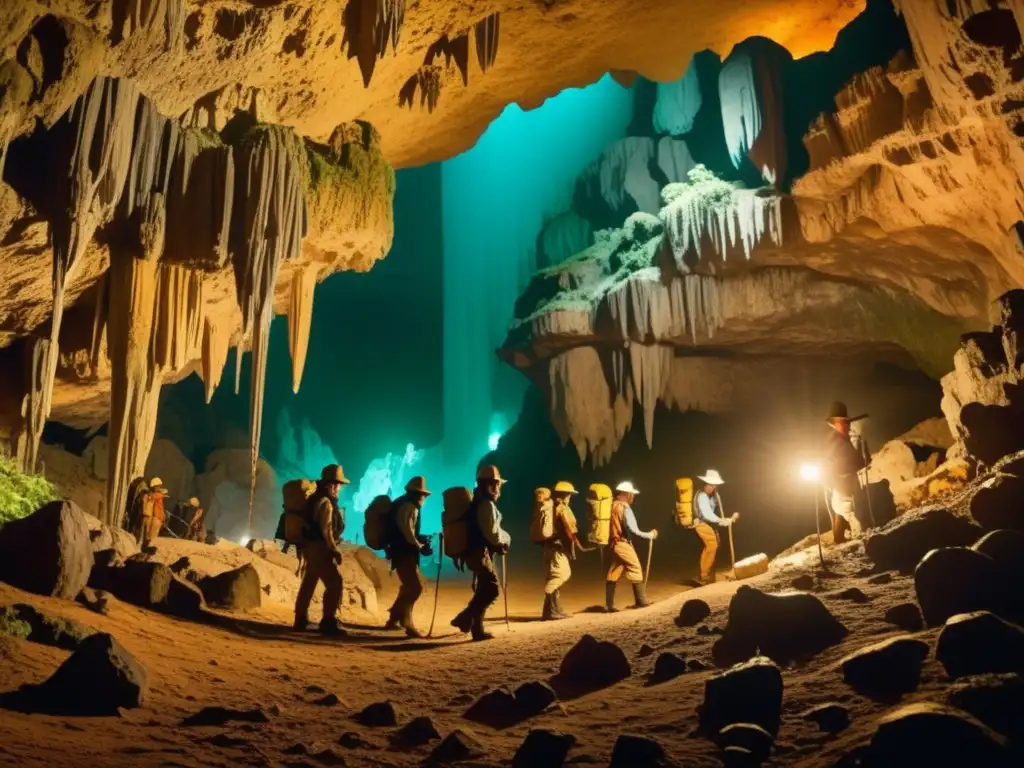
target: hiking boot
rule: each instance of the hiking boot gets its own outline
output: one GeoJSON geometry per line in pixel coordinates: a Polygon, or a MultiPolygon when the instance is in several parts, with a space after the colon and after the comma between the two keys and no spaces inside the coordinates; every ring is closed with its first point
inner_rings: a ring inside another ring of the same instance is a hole
{"type": "Polygon", "coordinates": [[[614,600],[617,582],[612,582],[606,582],[606,612],[611,613],[618,612],[614,605],[614,600]]]}
{"type": "Polygon", "coordinates": [[[320,633],[326,636],[339,637],[347,636],[348,632],[340,626],[336,620],[325,620],[320,623],[319,628],[320,633]]]}
{"type": "Polygon", "coordinates": [[[651,603],[646,599],[645,592],[645,584],[642,582],[637,582],[632,585],[635,601],[635,607],[639,608],[648,607],[651,603]]]}
{"type": "Polygon", "coordinates": [[[426,636],[414,627],[410,625],[405,627],[404,630],[407,637],[411,639],[422,639],[426,636]]]}
{"type": "Polygon", "coordinates": [[[547,595],[546,593],[542,611],[542,620],[548,621],[554,619],[553,599],[553,595],[547,595]]]}
{"type": "Polygon", "coordinates": [[[303,619],[295,619],[291,628],[295,631],[302,632],[306,632],[311,631],[315,628],[308,622],[310,621],[303,619]]]}
{"type": "Polygon", "coordinates": [[[483,625],[482,619],[478,619],[473,622],[471,630],[472,634],[472,640],[478,642],[493,639],[493,634],[485,631],[483,625]]]}
{"type": "Polygon", "coordinates": [[[553,618],[556,619],[567,619],[571,615],[563,610],[560,598],[560,590],[556,590],[551,596],[552,600],[553,618]]]}
{"type": "Polygon", "coordinates": [[[387,622],[383,628],[386,631],[397,631],[403,629],[403,627],[400,620],[392,617],[387,622]]]}
{"type": "Polygon", "coordinates": [[[473,623],[472,617],[465,611],[463,611],[450,621],[451,626],[455,627],[466,634],[471,631],[473,623]]]}

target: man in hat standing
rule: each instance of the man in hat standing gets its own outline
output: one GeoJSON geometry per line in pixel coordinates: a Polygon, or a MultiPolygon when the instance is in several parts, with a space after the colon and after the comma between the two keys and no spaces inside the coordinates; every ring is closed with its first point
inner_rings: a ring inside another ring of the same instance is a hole
{"type": "Polygon", "coordinates": [[[467,515],[469,531],[469,544],[464,558],[466,565],[474,575],[475,585],[474,594],[467,607],[452,620],[451,624],[464,632],[471,632],[474,641],[491,640],[493,636],[484,630],[483,619],[487,609],[497,600],[500,594],[499,580],[493,563],[493,554],[506,554],[510,546],[510,536],[501,526],[502,517],[496,505],[505,482],[496,466],[490,465],[481,467],[478,472],[472,505],[467,515]]]}
{"type": "Polygon", "coordinates": [[[544,518],[543,530],[545,563],[547,567],[547,577],[544,589],[545,599],[542,614],[542,620],[558,620],[568,618],[569,614],[564,611],[560,599],[560,589],[571,577],[571,561],[574,557],[574,551],[577,544],[577,524],[570,506],[572,496],[578,493],[572,483],[565,481],[558,481],[552,490],[553,508],[552,516],[544,518]]]}
{"type": "Polygon", "coordinates": [[[639,492],[630,481],[620,483],[616,488],[612,507],[609,528],[610,567],[606,578],[606,612],[615,612],[614,599],[617,583],[623,574],[632,585],[636,607],[645,607],[650,605],[645,596],[644,574],[634,546],[628,537],[633,536],[648,540],[656,539],[658,535],[657,528],[645,533],[639,530],[631,505],[639,492]]]}
{"type": "Polygon", "coordinates": [[[300,555],[305,568],[296,599],[294,627],[302,632],[308,629],[308,610],[318,582],[324,583],[323,616],[318,629],[325,635],[340,636],[347,634],[340,626],[337,618],[343,590],[343,579],[341,571],[342,555],[338,542],[346,524],[338,503],[341,487],[351,482],[345,477],[341,466],[333,464],[324,467],[315,493],[310,497],[307,507],[309,523],[306,527],[305,541],[300,546],[300,555]]]}
{"type": "Polygon", "coordinates": [[[861,535],[861,526],[856,515],[855,497],[860,488],[858,472],[866,466],[864,457],[853,443],[852,426],[854,422],[863,419],[864,415],[849,418],[847,407],[844,403],[837,401],[832,403],[826,420],[830,428],[824,452],[823,480],[831,487],[830,500],[834,542],[839,545],[847,541],[847,532],[855,539],[861,535]]]}
{"type": "Polygon", "coordinates": [[[706,585],[715,582],[713,569],[719,545],[718,531],[712,526],[726,527],[732,525],[738,518],[738,514],[725,517],[720,515],[720,503],[716,488],[725,482],[715,469],[709,469],[704,476],[697,476],[704,486],[694,496],[694,531],[702,543],[703,548],[700,559],[700,571],[699,584],[706,585]]]}
{"type": "Polygon", "coordinates": [[[149,484],[149,490],[143,498],[142,511],[138,536],[141,549],[149,549],[162,530],[166,517],[165,503],[169,493],[161,478],[153,477],[149,484]]]}
{"type": "Polygon", "coordinates": [[[392,508],[391,529],[388,534],[386,553],[392,564],[392,570],[398,574],[400,585],[399,592],[389,612],[389,619],[384,628],[389,630],[404,629],[409,638],[423,638],[422,634],[415,627],[412,619],[414,607],[423,590],[420,567],[420,556],[433,554],[428,538],[420,534],[421,511],[426,499],[432,493],[426,488],[425,477],[417,476],[410,479],[405,488],[405,494],[396,500],[392,508]]]}

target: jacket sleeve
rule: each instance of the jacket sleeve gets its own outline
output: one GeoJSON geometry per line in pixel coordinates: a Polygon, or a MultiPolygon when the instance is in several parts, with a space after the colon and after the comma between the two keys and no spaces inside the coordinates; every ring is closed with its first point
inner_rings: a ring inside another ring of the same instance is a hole
{"type": "Polygon", "coordinates": [[[634,512],[630,506],[625,506],[625,525],[628,532],[632,535],[640,538],[651,539],[652,537],[651,533],[640,531],[638,527],[634,512]]]}
{"type": "Polygon", "coordinates": [[[497,548],[510,545],[510,535],[502,529],[500,515],[493,501],[483,501],[478,505],[477,516],[478,524],[483,537],[490,546],[497,548]]]}
{"type": "Polygon", "coordinates": [[[555,519],[558,514],[558,507],[551,507],[545,509],[542,516],[541,535],[543,539],[547,540],[551,539],[556,535],[555,526],[555,519]]]}
{"type": "Polygon", "coordinates": [[[397,526],[405,541],[415,548],[419,548],[420,544],[416,536],[416,526],[419,511],[414,504],[406,502],[400,505],[397,511],[397,526]]]}
{"type": "Polygon", "coordinates": [[[729,524],[717,515],[713,510],[708,496],[704,493],[699,493],[696,499],[700,517],[703,521],[716,524],[722,526],[729,524]]]}
{"type": "Polygon", "coordinates": [[[334,534],[334,528],[332,519],[333,515],[333,507],[329,500],[325,498],[319,501],[316,506],[314,512],[314,520],[320,531],[324,541],[330,549],[337,551],[338,549],[334,534]]]}

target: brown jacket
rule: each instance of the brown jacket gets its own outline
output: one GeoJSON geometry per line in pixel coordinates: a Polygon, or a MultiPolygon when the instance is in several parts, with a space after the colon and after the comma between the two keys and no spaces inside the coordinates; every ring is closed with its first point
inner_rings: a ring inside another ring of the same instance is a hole
{"type": "Polygon", "coordinates": [[[866,466],[863,456],[853,445],[849,437],[840,433],[834,429],[830,428],[830,434],[827,439],[824,452],[825,458],[825,482],[835,490],[846,495],[853,495],[859,488],[859,482],[857,478],[857,472],[866,466]]]}
{"type": "Polygon", "coordinates": [[[609,528],[609,544],[614,545],[617,541],[624,540],[629,540],[626,529],[625,516],[626,502],[619,500],[615,500],[612,505],[609,528]]]}

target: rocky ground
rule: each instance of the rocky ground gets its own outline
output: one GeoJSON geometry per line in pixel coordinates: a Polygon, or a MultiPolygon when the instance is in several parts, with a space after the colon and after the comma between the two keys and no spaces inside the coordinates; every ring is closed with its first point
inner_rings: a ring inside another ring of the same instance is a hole
{"type": "MultiPolygon", "coordinates": [[[[512,573],[509,630],[497,605],[490,616],[495,641],[473,645],[447,625],[468,595],[468,582],[443,581],[434,640],[410,641],[380,630],[395,584],[385,576],[375,618],[345,610],[354,634],[341,642],[293,633],[283,606],[270,602],[247,614],[208,610],[197,620],[161,615],[109,597],[104,616],[77,604],[0,585],[0,606],[21,603],[113,636],[123,648],[100,654],[133,656],[144,669],[142,704],[103,718],[39,713],[16,695],[5,695],[0,763],[16,765],[303,766],[338,765],[399,766],[464,759],[464,765],[558,765],[567,746],[569,764],[717,766],[723,765],[801,765],[898,765],[907,747],[937,766],[957,750],[970,750],[985,765],[1020,765],[1003,736],[1020,739],[1020,727],[1004,716],[1024,704],[1019,677],[968,677],[976,672],[1024,672],[1024,633],[989,614],[943,623],[949,614],[987,607],[1019,622],[1021,538],[1012,532],[989,537],[973,551],[965,549],[984,533],[967,517],[935,508],[903,516],[867,542],[826,548],[827,571],[820,570],[816,546],[791,552],[762,577],[692,590],[669,583],[651,584],[655,606],[608,615],[586,610],[600,599],[601,584],[582,580],[565,589],[572,620],[555,623],[538,622],[535,579],[512,573]],[[1004,735],[989,730],[961,709],[935,709],[953,703],[969,710],[1004,735]],[[722,672],[759,652],[775,660],[762,659],[722,672]],[[758,727],[722,728],[732,722],[759,722],[758,727]],[[540,744],[545,758],[527,754],[540,744]]],[[[33,632],[29,639],[0,636],[0,691],[41,683],[75,653],[44,643],[49,637],[33,632]]],[[[426,627],[434,594],[428,587],[416,616],[426,627]]],[[[1017,487],[1014,476],[974,483],[971,495],[982,486],[1017,487]]],[[[973,503],[966,491],[952,509],[964,513],[973,503]]],[[[619,604],[630,602],[623,584],[619,604]]]]}

